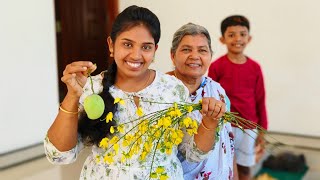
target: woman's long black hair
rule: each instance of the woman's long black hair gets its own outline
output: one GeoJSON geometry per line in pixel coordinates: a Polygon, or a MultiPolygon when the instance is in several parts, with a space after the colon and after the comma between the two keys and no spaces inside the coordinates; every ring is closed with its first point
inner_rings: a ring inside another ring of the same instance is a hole
{"type": "MultiPolygon", "coordinates": [[[[103,82],[103,90],[100,94],[104,101],[105,105],[105,110],[102,116],[95,120],[90,120],[85,113],[81,114],[79,121],[78,127],[78,131],[86,145],[99,145],[100,141],[105,137],[110,135],[110,127],[116,125],[114,120],[108,123],[105,121],[100,121],[100,119],[104,119],[109,112],[115,113],[117,109],[117,104],[114,104],[114,97],[110,94],[109,89],[116,81],[117,66],[114,60],[104,74],[103,82]]],[[[159,20],[156,15],[146,8],[140,7],[134,5],[127,8],[118,15],[115,20],[112,28],[110,36],[114,44],[118,35],[123,32],[128,30],[138,25],[143,25],[148,28],[150,32],[154,39],[156,46],[159,41],[160,37],[160,24],[159,20]]]]}

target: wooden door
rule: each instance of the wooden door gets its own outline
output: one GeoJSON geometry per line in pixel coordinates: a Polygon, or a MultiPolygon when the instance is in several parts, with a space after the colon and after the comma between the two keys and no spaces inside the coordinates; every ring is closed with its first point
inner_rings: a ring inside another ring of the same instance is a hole
{"type": "Polygon", "coordinates": [[[108,62],[110,62],[107,44],[107,38],[110,33],[112,23],[118,13],[118,0],[55,0],[56,23],[57,29],[57,46],[58,62],[59,96],[61,102],[66,93],[66,85],[59,80],[66,65],[74,61],[85,60],[89,60],[97,64],[98,68],[95,74],[96,74],[108,68],[108,62]]]}

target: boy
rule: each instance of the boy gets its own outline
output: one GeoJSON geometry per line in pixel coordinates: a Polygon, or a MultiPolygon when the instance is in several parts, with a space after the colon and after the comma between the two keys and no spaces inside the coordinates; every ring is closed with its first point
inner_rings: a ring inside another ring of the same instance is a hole
{"type": "MultiPolygon", "coordinates": [[[[228,50],[227,54],[219,58],[210,65],[208,76],[222,85],[231,101],[231,112],[238,112],[241,117],[256,123],[263,127],[265,129],[267,129],[268,124],[266,112],[265,93],[264,83],[261,69],[259,64],[244,54],[244,49],[251,39],[249,32],[250,28],[249,22],[246,17],[238,15],[234,15],[223,20],[221,24],[221,30],[222,36],[219,40],[226,46],[228,50]]],[[[235,135],[235,149],[239,178],[241,180],[250,179],[250,167],[256,163],[255,156],[255,148],[260,149],[259,153],[263,153],[261,146],[263,146],[263,134],[251,129],[247,126],[244,133],[240,128],[232,127],[235,135]]]]}

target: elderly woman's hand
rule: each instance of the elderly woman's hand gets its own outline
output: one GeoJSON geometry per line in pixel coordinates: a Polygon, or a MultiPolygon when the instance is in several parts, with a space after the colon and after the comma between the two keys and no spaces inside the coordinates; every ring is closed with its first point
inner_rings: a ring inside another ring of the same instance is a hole
{"type": "Polygon", "coordinates": [[[216,128],[218,123],[218,119],[222,117],[224,114],[226,110],[226,104],[221,101],[214,99],[216,98],[209,97],[211,98],[207,97],[202,99],[202,108],[201,112],[203,116],[202,122],[206,125],[206,127],[211,129],[216,128]]]}

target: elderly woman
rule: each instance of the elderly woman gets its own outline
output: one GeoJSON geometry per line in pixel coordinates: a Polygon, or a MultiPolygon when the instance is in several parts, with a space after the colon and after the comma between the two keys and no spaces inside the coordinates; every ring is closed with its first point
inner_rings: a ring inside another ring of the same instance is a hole
{"type": "MultiPolygon", "coordinates": [[[[174,71],[168,72],[170,74],[181,80],[189,90],[190,94],[190,98],[193,103],[198,103],[203,97],[212,97],[226,104],[228,111],[230,108],[230,103],[224,89],[219,84],[208,77],[204,76],[210,64],[212,56],[211,39],[207,30],[203,27],[189,22],[188,24],[184,25],[175,32],[172,42],[171,53],[171,58],[175,67],[174,71]]],[[[218,123],[214,126],[209,126],[203,119],[199,126],[203,126],[206,131],[210,131],[215,139],[216,144],[212,147],[213,151],[207,159],[199,163],[191,162],[187,161],[181,154],[180,159],[182,163],[184,174],[184,179],[188,180],[199,179],[219,179],[223,180],[230,179],[238,179],[234,161],[234,146],[232,129],[230,123],[218,123]]],[[[220,111],[221,107],[218,104],[215,108],[216,111],[220,111]]],[[[198,112],[197,116],[200,116],[200,120],[202,115],[198,112]]],[[[206,138],[201,140],[206,141],[206,138]]]]}

